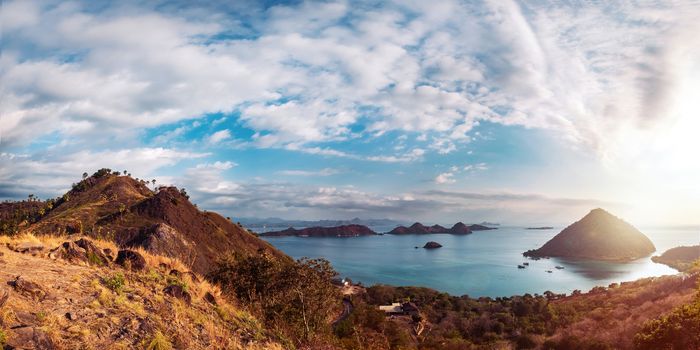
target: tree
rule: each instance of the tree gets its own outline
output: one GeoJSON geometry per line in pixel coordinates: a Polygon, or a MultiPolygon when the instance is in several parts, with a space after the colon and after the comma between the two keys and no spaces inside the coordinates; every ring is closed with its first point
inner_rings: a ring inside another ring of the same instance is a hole
{"type": "Polygon", "coordinates": [[[330,282],[337,274],[326,259],[303,259],[295,261],[281,260],[263,253],[246,257],[236,256],[229,256],[219,261],[209,277],[216,283],[220,284],[225,293],[251,306],[253,312],[258,313],[268,327],[284,333],[298,344],[304,344],[319,336],[330,334],[329,320],[340,302],[338,291],[330,282]]]}
{"type": "Polygon", "coordinates": [[[88,173],[86,172],[85,171],[82,175],[83,180],[87,178],[88,177],[88,173]]]}

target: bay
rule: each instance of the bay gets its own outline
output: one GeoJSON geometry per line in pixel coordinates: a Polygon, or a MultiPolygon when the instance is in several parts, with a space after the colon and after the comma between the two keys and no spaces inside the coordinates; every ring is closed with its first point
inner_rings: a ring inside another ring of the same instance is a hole
{"type": "MultiPolygon", "coordinates": [[[[484,296],[493,297],[540,293],[551,291],[557,293],[570,293],[574,290],[588,291],[595,286],[605,286],[614,282],[630,281],[645,277],[674,274],[678,271],[664,265],[655,263],[648,257],[628,262],[609,262],[556,258],[532,260],[523,257],[521,252],[539,247],[563,229],[530,230],[520,227],[500,227],[496,230],[478,231],[468,235],[435,234],[429,235],[380,235],[345,238],[285,237],[264,237],[267,241],[294,258],[308,257],[328,259],[341,276],[350,278],[367,286],[380,283],[398,286],[424,286],[455,295],[484,296]],[[442,243],[442,248],[430,250],[415,247],[422,247],[428,240],[442,243]],[[529,261],[529,267],[518,270],[517,265],[529,261]],[[563,270],[554,267],[563,266],[563,270]]],[[[676,246],[698,244],[700,240],[700,228],[650,228],[641,230],[656,244],[657,254],[676,246]]],[[[371,227],[377,232],[388,231],[382,227],[371,227]]]]}

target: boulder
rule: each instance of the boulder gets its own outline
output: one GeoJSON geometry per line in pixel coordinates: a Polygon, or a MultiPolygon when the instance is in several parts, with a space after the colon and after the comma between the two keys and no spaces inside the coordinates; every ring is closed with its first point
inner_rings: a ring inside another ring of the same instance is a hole
{"type": "Polygon", "coordinates": [[[87,262],[93,265],[108,265],[111,260],[104,252],[91,241],[84,238],[82,238],[74,242],[76,245],[85,250],[86,258],[87,262]]]}
{"type": "Polygon", "coordinates": [[[7,334],[6,349],[33,349],[52,350],[57,348],[46,333],[39,328],[33,327],[18,327],[20,328],[10,329],[7,334]]]}
{"type": "Polygon", "coordinates": [[[9,281],[8,285],[13,286],[15,290],[22,295],[39,301],[43,300],[47,297],[48,293],[38,284],[30,281],[18,275],[13,281],[9,281]]]}
{"type": "Polygon", "coordinates": [[[146,262],[143,256],[139,253],[135,251],[126,249],[128,250],[120,250],[117,255],[115,262],[116,263],[128,269],[139,271],[144,269],[146,266],[146,262]]]}
{"type": "Polygon", "coordinates": [[[50,257],[54,259],[58,258],[70,261],[70,262],[87,261],[87,255],[85,250],[73,242],[67,241],[56,248],[52,250],[49,254],[50,257]]]}
{"type": "Polygon", "coordinates": [[[432,241],[428,242],[423,246],[423,248],[428,249],[432,249],[441,248],[442,246],[442,245],[436,242],[432,241]]]}
{"type": "Polygon", "coordinates": [[[36,242],[20,242],[15,245],[9,248],[16,252],[23,253],[33,253],[42,251],[44,249],[44,245],[42,243],[36,242]]]}

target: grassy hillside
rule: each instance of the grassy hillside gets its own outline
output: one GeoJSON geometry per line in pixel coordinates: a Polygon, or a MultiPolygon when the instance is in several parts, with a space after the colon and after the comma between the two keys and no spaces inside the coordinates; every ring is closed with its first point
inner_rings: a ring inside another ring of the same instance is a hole
{"type": "MultiPolygon", "coordinates": [[[[77,238],[24,235],[16,238],[0,237],[0,303],[2,307],[0,315],[0,337],[7,345],[62,349],[244,349],[282,349],[268,338],[262,324],[252,315],[223,298],[219,289],[207,282],[200,275],[192,274],[177,260],[140,251],[146,262],[145,269],[138,271],[124,268],[113,261],[95,265],[96,260],[70,261],[54,256],[51,250],[77,238]],[[180,286],[190,298],[172,296],[166,289],[170,286],[180,286]]],[[[93,240],[97,247],[117,252],[117,247],[111,242],[93,240]]]]}

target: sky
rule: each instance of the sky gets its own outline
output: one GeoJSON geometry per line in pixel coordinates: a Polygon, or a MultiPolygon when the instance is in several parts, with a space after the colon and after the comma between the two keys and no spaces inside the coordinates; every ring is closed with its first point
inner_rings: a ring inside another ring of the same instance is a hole
{"type": "Polygon", "coordinates": [[[0,71],[0,200],[23,199],[30,193],[46,198],[62,194],[83,174],[104,167],[131,172],[133,176],[185,188],[199,207],[234,217],[276,217],[295,219],[387,218],[435,223],[496,221],[507,224],[567,224],[599,206],[637,225],[700,225],[700,44],[700,3],[696,1],[648,2],[448,1],[213,1],[206,3],[183,1],[26,1],[2,1],[0,71]]]}

